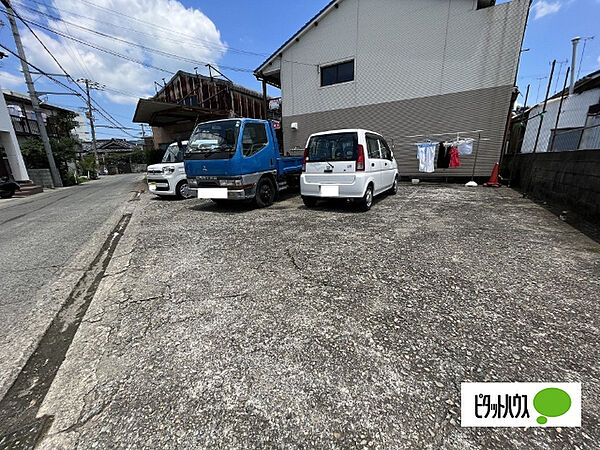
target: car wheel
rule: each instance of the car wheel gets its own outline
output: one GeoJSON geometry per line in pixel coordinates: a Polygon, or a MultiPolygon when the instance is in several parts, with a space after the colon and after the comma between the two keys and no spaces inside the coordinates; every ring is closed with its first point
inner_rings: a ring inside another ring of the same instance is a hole
{"type": "Polygon", "coordinates": [[[373,202],[373,186],[370,184],[367,188],[364,195],[360,201],[359,202],[359,206],[362,211],[366,211],[370,210],[371,207],[373,202]]]}
{"type": "Polygon", "coordinates": [[[398,189],[398,178],[397,175],[394,179],[394,181],[391,188],[390,187],[389,193],[390,195],[394,195],[397,193],[398,189]]]}
{"type": "Polygon", "coordinates": [[[0,193],[0,198],[4,198],[5,199],[10,198],[14,195],[14,191],[4,191],[0,193]]]}
{"type": "Polygon", "coordinates": [[[188,183],[186,180],[182,180],[184,181],[179,182],[176,188],[176,194],[177,198],[181,199],[185,199],[192,198],[193,194],[189,187],[188,183]]]}
{"type": "Polygon", "coordinates": [[[304,203],[306,207],[311,208],[315,206],[317,202],[317,198],[315,197],[306,196],[302,196],[303,203],[304,203]]]}
{"type": "Polygon", "coordinates": [[[272,181],[268,178],[264,177],[259,180],[256,190],[255,198],[255,202],[256,206],[260,208],[267,207],[273,204],[275,197],[275,188],[272,181]]]}

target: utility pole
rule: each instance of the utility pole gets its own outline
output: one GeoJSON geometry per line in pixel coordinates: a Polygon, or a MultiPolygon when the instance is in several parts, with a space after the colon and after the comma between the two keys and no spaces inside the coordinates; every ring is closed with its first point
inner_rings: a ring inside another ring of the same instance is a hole
{"type": "Polygon", "coordinates": [[[534,146],[533,153],[536,153],[538,143],[545,114],[552,81],[555,68],[556,64],[556,60],[553,60],[550,74],[549,79],[547,90],[542,112],[540,114],[540,118],[539,125],[534,146]]]}
{"type": "Polygon", "coordinates": [[[55,163],[53,155],[39,103],[39,101],[29,69],[15,18],[15,14],[8,0],[0,0],[7,10],[7,14],[15,42],[18,54],[21,61],[22,69],[39,130],[44,149],[48,160],[49,168],[53,182],[55,187],[63,187],[62,181],[58,170],[55,163]]]}
{"type": "Polygon", "coordinates": [[[97,150],[97,144],[96,140],[94,120],[90,94],[90,85],[92,85],[92,88],[99,88],[101,85],[86,78],[82,79],[78,79],[77,82],[84,82],[86,87],[86,99],[88,110],[86,114],[87,118],[89,119],[92,138],[92,150],[94,154],[95,158],[95,162],[96,168],[99,172],[99,162],[97,150]]]}

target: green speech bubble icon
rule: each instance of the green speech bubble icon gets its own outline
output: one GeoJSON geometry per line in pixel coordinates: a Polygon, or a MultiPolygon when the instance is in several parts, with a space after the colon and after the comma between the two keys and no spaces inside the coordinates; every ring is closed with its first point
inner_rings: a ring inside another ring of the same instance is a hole
{"type": "Polygon", "coordinates": [[[557,388],[547,388],[538,392],[533,399],[534,408],[542,415],[536,419],[539,424],[546,424],[548,419],[544,416],[555,417],[563,415],[571,408],[571,399],[567,392],[557,388]]]}

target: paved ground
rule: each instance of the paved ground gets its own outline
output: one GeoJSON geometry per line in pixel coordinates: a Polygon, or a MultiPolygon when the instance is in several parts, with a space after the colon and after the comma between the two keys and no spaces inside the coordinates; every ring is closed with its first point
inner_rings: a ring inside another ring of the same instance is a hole
{"type": "Polygon", "coordinates": [[[330,205],[307,211],[297,196],[291,196],[265,210],[217,208],[205,200],[163,201],[143,196],[39,413],[56,416],[41,448],[116,448],[280,447],[321,448],[350,447],[393,448],[592,448],[600,439],[599,328],[600,246],[509,188],[468,190],[462,186],[402,185],[397,196],[383,198],[365,215],[343,205],[330,205]],[[459,423],[460,381],[579,381],[583,382],[583,429],[461,429],[459,423]]]}
{"type": "Polygon", "coordinates": [[[87,264],[88,256],[93,256],[106,237],[104,225],[122,203],[133,196],[132,191],[137,188],[142,177],[138,174],[113,176],[74,187],[52,190],[26,198],[14,198],[0,201],[0,265],[1,269],[0,288],[0,398],[4,393],[36,343],[67,296],[73,281],[80,277],[87,264]]]}

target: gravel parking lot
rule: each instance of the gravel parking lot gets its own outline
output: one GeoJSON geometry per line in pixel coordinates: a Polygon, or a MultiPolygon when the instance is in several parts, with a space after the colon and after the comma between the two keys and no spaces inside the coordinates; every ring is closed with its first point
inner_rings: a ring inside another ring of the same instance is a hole
{"type": "Polygon", "coordinates": [[[57,416],[41,448],[80,446],[84,448],[278,447],[311,448],[358,447],[383,448],[593,448],[600,440],[599,328],[600,246],[512,189],[468,189],[460,185],[401,185],[397,196],[382,197],[367,214],[342,203],[322,205],[309,211],[297,195],[289,195],[268,209],[217,207],[207,200],[165,201],[144,194],[40,412],[57,416]],[[464,381],[582,381],[583,393],[583,428],[474,429],[460,428],[460,383],[464,381]]]}

